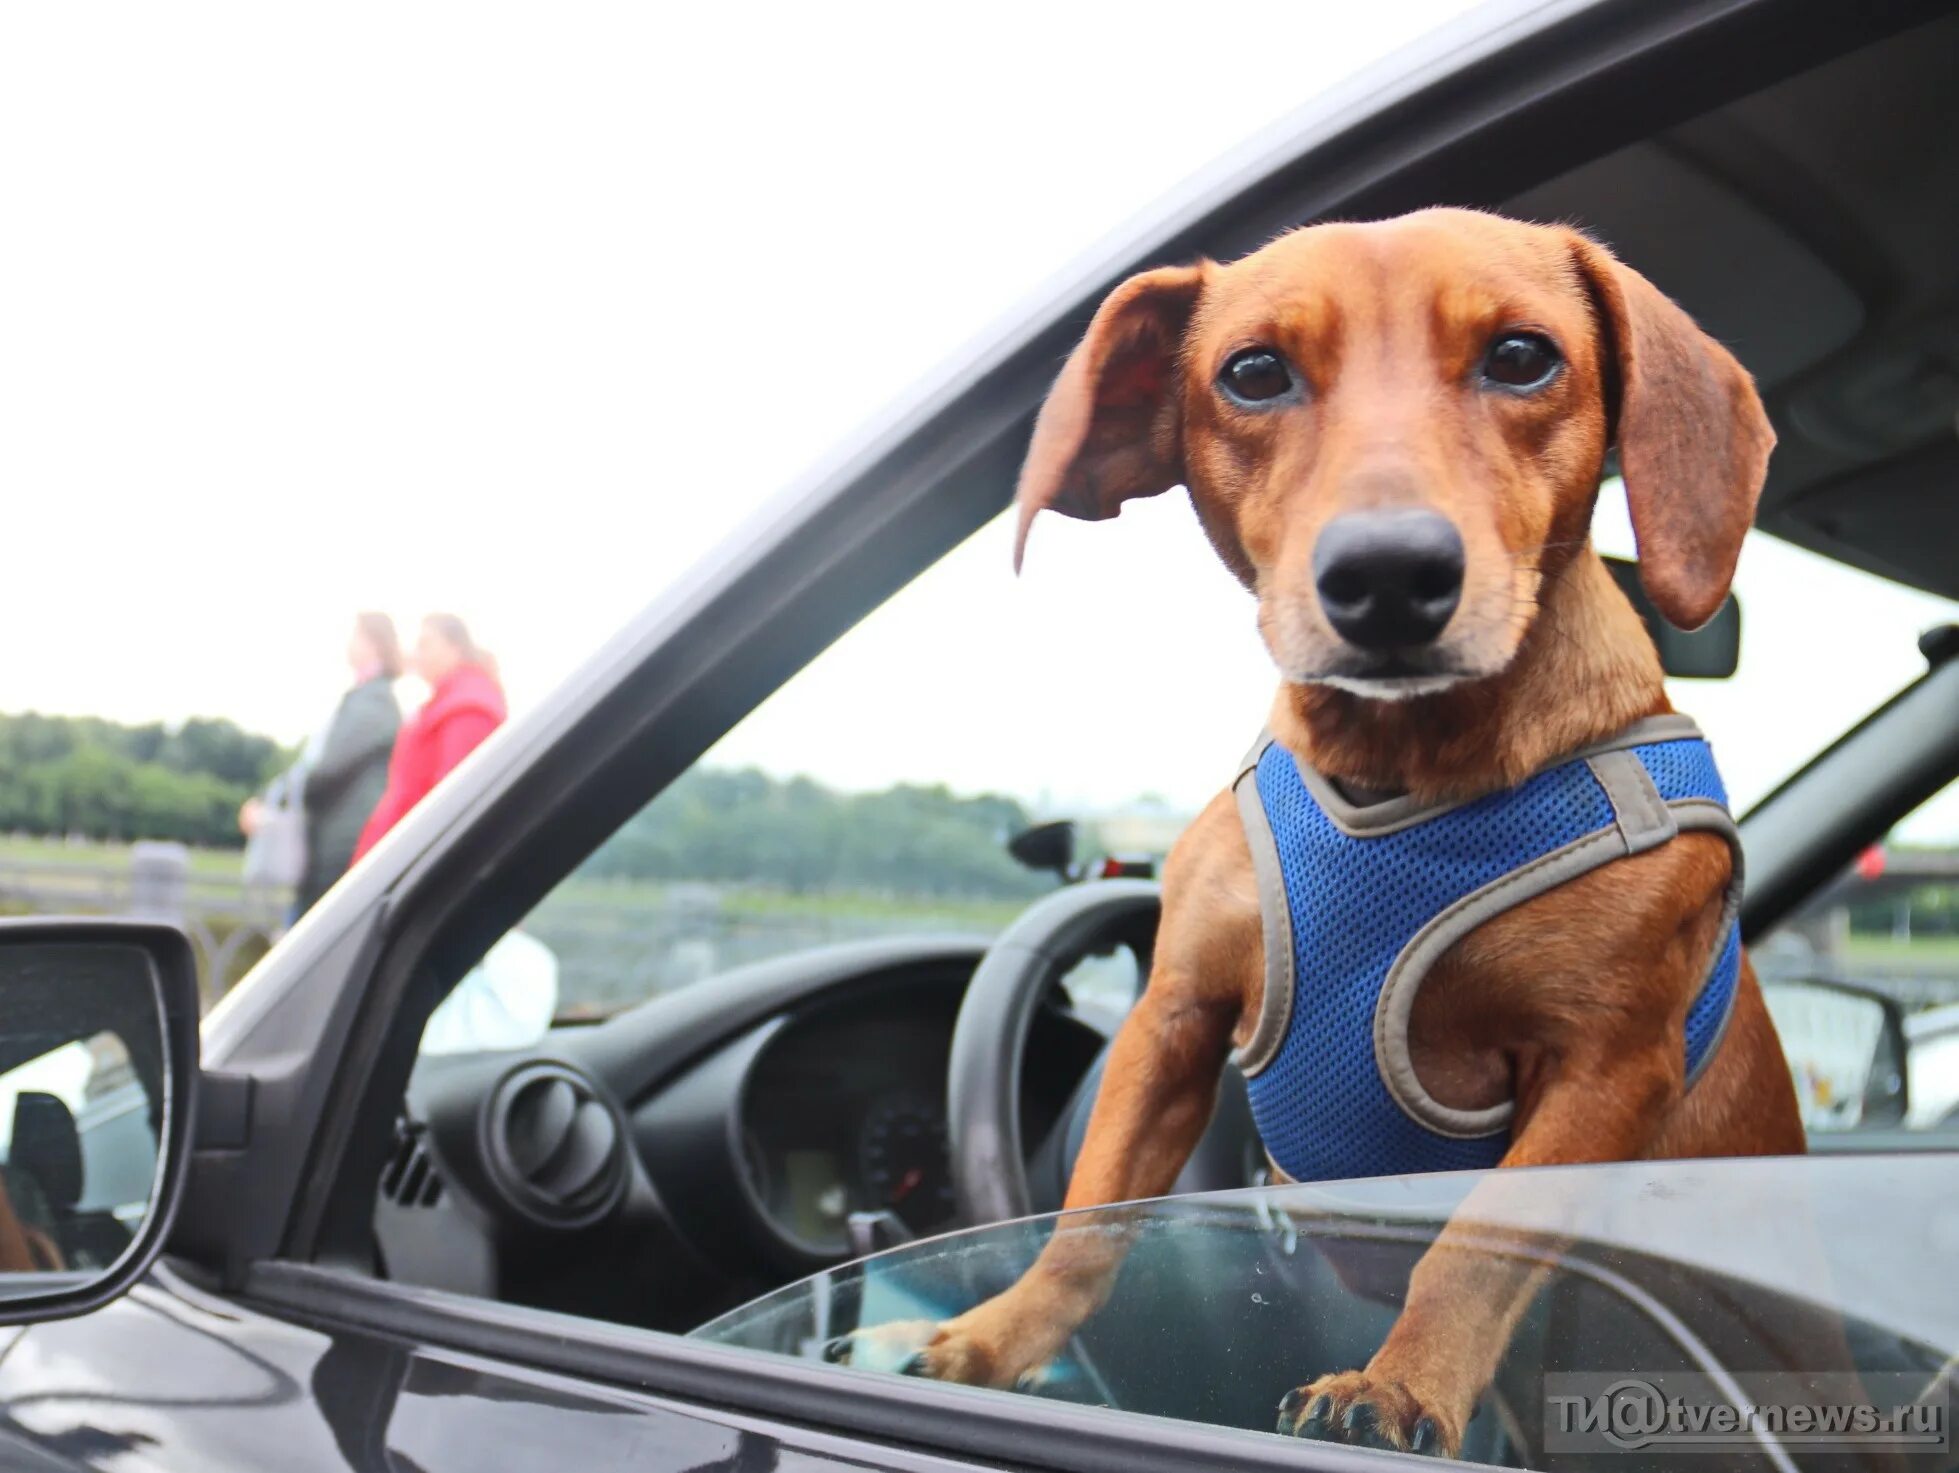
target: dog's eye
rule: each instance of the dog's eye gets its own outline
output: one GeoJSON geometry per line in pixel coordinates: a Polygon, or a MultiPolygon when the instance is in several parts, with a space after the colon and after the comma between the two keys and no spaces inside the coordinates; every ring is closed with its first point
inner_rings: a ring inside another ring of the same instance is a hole
{"type": "Polygon", "coordinates": [[[1548,382],[1563,363],[1559,351],[1549,339],[1537,333],[1508,333],[1498,338],[1489,348],[1483,366],[1483,376],[1494,383],[1511,388],[1536,388],[1548,382]]]}
{"type": "Polygon", "coordinates": [[[1284,394],[1293,386],[1293,378],[1284,361],[1271,350],[1254,348],[1239,352],[1226,361],[1218,380],[1232,398],[1248,402],[1268,401],[1284,394]]]}

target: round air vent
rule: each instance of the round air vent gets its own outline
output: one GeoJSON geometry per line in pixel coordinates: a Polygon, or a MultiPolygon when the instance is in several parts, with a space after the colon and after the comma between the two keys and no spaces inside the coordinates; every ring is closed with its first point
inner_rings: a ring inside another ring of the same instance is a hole
{"type": "Polygon", "coordinates": [[[545,1063],[523,1067],[506,1078],[491,1094],[484,1115],[484,1157],[493,1180],[512,1206],[538,1223],[555,1228],[576,1228],[595,1222],[616,1204],[627,1182],[627,1139],[624,1119],[588,1078],[566,1065],[545,1063]]]}

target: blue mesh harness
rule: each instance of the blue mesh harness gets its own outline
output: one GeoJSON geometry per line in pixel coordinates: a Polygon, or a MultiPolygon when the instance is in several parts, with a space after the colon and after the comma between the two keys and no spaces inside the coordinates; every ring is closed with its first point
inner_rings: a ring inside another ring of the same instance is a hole
{"type": "Polygon", "coordinates": [[[1583,873],[1663,843],[1685,828],[1713,831],[1728,839],[1735,855],[1723,934],[1684,1029],[1689,1087],[1715,1053],[1731,1012],[1739,973],[1740,846],[1710,749],[1690,719],[1662,715],[1545,769],[1511,789],[1460,804],[1422,807],[1405,798],[1358,806],[1278,744],[1264,737],[1248,756],[1235,785],[1259,883],[1266,952],[1265,998],[1255,1035],[1237,1057],[1266,1150],[1283,1173],[1302,1181],[1492,1167],[1508,1148],[1511,1104],[1466,1111],[1437,1102],[1422,1086],[1409,1059],[1406,1027],[1421,981],[1438,956],[1475,926],[1583,873]]]}

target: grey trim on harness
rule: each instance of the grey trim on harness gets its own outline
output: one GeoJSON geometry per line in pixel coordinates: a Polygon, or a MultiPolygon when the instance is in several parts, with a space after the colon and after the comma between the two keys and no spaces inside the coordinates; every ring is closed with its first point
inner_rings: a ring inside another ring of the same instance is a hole
{"type": "Polygon", "coordinates": [[[1581,748],[1563,758],[1547,764],[1547,768],[1568,761],[1655,743],[1677,740],[1704,740],[1704,735],[1692,717],[1677,713],[1668,713],[1639,719],[1618,733],[1581,748]]]}
{"type": "MultiPolygon", "coordinates": [[[[1306,762],[1295,761],[1304,785],[1335,827],[1352,838],[1384,836],[1444,814],[1483,795],[1439,802],[1424,802],[1404,795],[1368,804],[1356,804],[1341,793],[1335,785],[1306,762]]],[[[1701,738],[1702,734],[1690,717],[1670,713],[1641,719],[1611,737],[1553,758],[1540,771],[1581,759],[1588,759],[1656,742],[1701,738]]],[[[1253,763],[1271,738],[1262,737],[1252,756],[1253,763]]]]}
{"type": "MultiPolygon", "coordinates": [[[[1722,921],[1716,933],[1716,944],[1694,1000],[1713,977],[1725,947],[1728,928],[1738,925],[1743,895],[1744,857],[1742,839],[1732,814],[1722,805],[1704,798],[1676,800],[1672,805],[1681,830],[1715,832],[1727,841],[1731,858],[1731,875],[1725,891],[1722,921]]],[[[1739,967],[1747,962],[1745,954],[1738,965],[1735,987],[1713,1037],[1701,1059],[1684,1080],[1683,1092],[1693,1087],[1718,1055],[1738,1003],[1741,985],[1739,967]]]]}
{"type": "Polygon", "coordinates": [[[1619,749],[1583,759],[1609,800],[1615,816],[1615,823],[1628,855],[1641,853],[1665,843],[1679,831],[1674,813],[1660,794],[1645,766],[1633,752],[1619,749]]]}
{"type": "Polygon", "coordinates": [[[1253,1034],[1244,1047],[1233,1052],[1233,1060],[1248,1078],[1265,1068],[1277,1054],[1289,1024],[1294,994],[1294,950],[1288,903],[1274,835],[1253,774],[1272,737],[1262,732],[1242,762],[1232,786],[1252,859],[1261,916],[1265,963],[1260,1015],[1253,1034]]]}
{"type": "MultiPolygon", "coordinates": [[[[1730,845],[1732,861],[1720,928],[1694,998],[1707,986],[1723,954],[1728,929],[1738,915],[1742,878],[1741,837],[1730,815],[1718,804],[1701,797],[1665,802],[1639,766],[1651,799],[1636,803],[1630,820],[1609,785],[1617,819],[1613,825],[1580,838],[1463,898],[1434,918],[1404,947],[1385,978],[1375,1012],[1374,1037],[1377,1068],[1391,1095],[1406,1114],[1429,1130],[1455,1138],[1480,1138],[1508,1129],[1514,1112],[1514,1100],[1474,1111],[1444,1105],[1425,1090],[1416,1072],[1407,1045],[1408,1024],[1422,982],[1437,959],[1465,935],[1488,920],[1610,862],[1654,847],[1665,839],[1651,837],[1660,827],[1648,804],[1662,810],[1668,837],[1681,830],[1718,832],[1730,845]]],[[[1716,1035],[1686,1083],[1690,1089],[1718,1052],[1735,1005],[1732,996],[1716,1035]]]]}
{"type": "MultiPolygon", "coordinates": [[[[1731,846],[1732,866],[1721,932],[1701,985],[1711,978],[1741,902],[1742,859],[1739,835],[1727,810],[1708,799],[1663,800],[1631,748],[1649,743],[1702,737],[1692,718],[1671,714],[1642,719],[1607,739],[1553,759],[1547,767],[1585,759],[1614,808],[1615,823],[1538,859],[1455,903],[1415,935],[1392,964],[1377,1005],[1374,1030],[1377,1066],[1392,1096],[1411,1118],[1442,1135],[1480,1137],[1507,1128],[1514,1108],[1511,1102],[1473,1112],[1442,1105],[1422,1087],[1407,1052],[1407,1025],[1420,984],[1435,960],[1466,933],[1496,915],[1615,859],[1656,847],[1681,829],[1720,832],[1731,846]]],[[[1253,775],[1273,737],[1262,732],[1241,763],[1233,787],[1253,864],[1260,905],[1265,956],[1263,996],[1253,1035],[1231,1058],[1248,1079],[1270,1066],[1284,1044],[1296,987],[1290,913],[1275,839],[1253,775]]],[[[1310,765],[1295,759],[1302,781],[1336,827],[1354,838],[1385,835],[1443,813],[1472,799],[1425,805],[1404,797],[1366,805],[1353,804],[1310,765]]],[[[1732,1003],[1689,1086],[1717,1053],[1733,1008],[1732,1003]]]]}

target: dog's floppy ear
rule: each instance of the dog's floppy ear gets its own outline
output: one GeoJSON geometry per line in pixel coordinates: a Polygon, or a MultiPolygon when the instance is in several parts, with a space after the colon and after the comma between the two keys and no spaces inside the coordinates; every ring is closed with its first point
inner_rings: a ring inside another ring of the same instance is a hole
{"type": "Polygon", "coordinates": [[[1038,416],[1018,484],[1019,522],[1013,559],[1018,570],[1033,517],[1046,507],[1086,521],[1114,517],[1125,500],[1159,494],[1183,478],[1177,383],[1181,340],[1203,287],[1204,265],[1151,270],[1125,280],[1106,298],[1051,389],[1038,416]]]}
{"type": "Polygon", "coordinates": [[[1608,422],[1616,424],[1616,441],[1638,548],[1640,580],[1663,616],[1682,629],[1698,628],[1719,610],[1728,592],[1744,536],[1751,526],[1775,437],[1751,377],[1727,349],[1703,332],[1682,309],[1597,243],[1573,234],[1573,251],[1602,317],[1601,369],[1606,378],[1608,422]],[[1617,377],[1616,413],[1611,382],[1617,377]]]}

